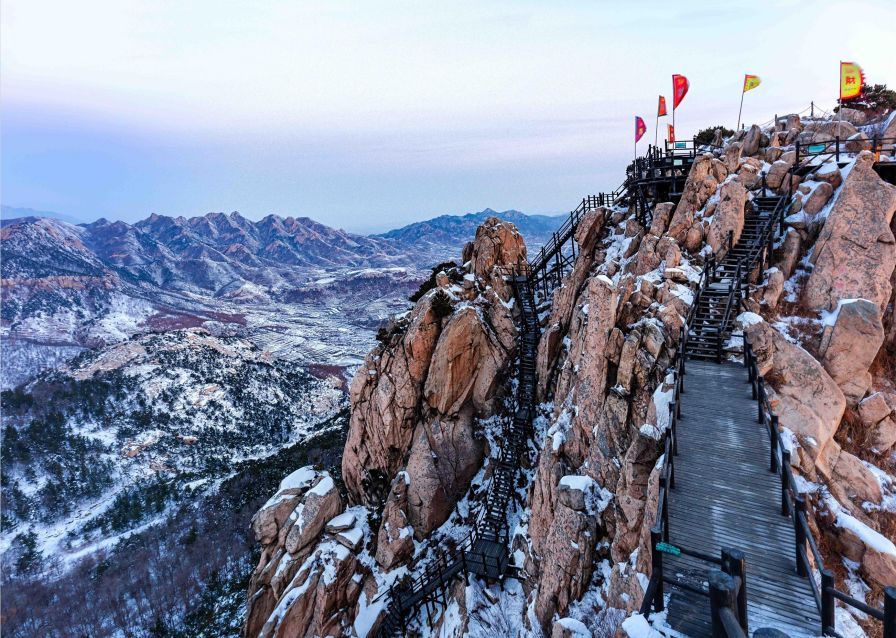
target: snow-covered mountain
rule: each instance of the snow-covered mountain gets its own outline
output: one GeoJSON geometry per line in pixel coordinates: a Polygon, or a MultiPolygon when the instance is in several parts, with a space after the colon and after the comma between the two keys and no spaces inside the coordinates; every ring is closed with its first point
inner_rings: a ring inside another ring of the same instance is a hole
{"type": "MultiPolygon", "coordinates": [[[[77,226],[45,216],[2,220],[2,320],[0,332],[7,354],[2,376],[2,387],[11,387],[85,349],[114,343],[134,334],[195,326],[242,334],[293,359],[315,363],[356,362],[371,345],[376,326],[386,315],[405,308],[407,297],[426,276],[432,264],[458,257],[457,248],[474,235],[477,219],[488,211],[459,217],[444,216],[378,236],[361,236],[334,229],[306,218],[269,216],[255,222],[235,212],[190,218],[153,215],[135,224],[103,220],[77,226]]],[[[535,243],[549,236],[547,218],[508,211],[517,220],[529,219],[535,243]]]]}

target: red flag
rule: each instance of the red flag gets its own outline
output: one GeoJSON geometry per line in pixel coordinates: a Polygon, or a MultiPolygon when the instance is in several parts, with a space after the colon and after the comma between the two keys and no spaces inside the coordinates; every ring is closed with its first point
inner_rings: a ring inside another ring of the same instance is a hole
{"type": "Polygon", "coordinates": [[[666,101],[664,96],[660,95],[659,98],[657,117],[667,116],[667,112],[666,101]]]}
{"type": "Polygon", "coordinates": [[[639,141],[646,131],[646,126],[644,121],[641,117],[637,116],[635,118],[635,142],[639,141]]]}
{"type": "Polygon", "coordinates": [[[689,83],[686,77],[682,75],[675,74],[672,76],[673,86],[673,110],[677,108],[688,92],[689,87],[689,83]]]}
{"type": "Polygon", "coordinates": [[[670,125],[667,125],[668,132],[667,136],[670,143],[674,143],[675,141],[675,134],[673,125],[669,124],[670,125]]]}

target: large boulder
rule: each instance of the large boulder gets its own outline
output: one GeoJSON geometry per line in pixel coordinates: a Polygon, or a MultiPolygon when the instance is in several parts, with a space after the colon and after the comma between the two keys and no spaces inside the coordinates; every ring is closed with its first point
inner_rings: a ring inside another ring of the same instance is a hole
{"type": "Polygon", "coordinates": [[[287,552],[294,555],[317,539],[328,522],[343,510],[342,500],[332,478],[327,473],[314,487],[307,492],[289,518],[292,524],[286,537],[284,546],[287,552]]]}
{"type": "Polygon", "coordinates": [[[355,554],[341,544],[332,540],[320,545],[302,564],[260,631],[245,634],[265,638],[286,638],[346,635],[346,630],[350,628],[351,614],[361,592],[360,578],[356,577],[360,566],[355,554]]]}
{"type": "Polygon", "coordinates": [[[871,375],[868,371],[884,340],[884,331],[879,308],[873,303],[864,299],[841,301],[836,312],[836,316],[827,320],[819,350],[821,361],[827,371],[843,391],[845,397],[851,403],[857,403],[864,395],[871,384],[871,375]]]}
{"type": "Polygon", "coordinates": [[[712,249],[717,252],[727,245],[728,234],[733,232],[733,245],[737,244],[744,227],[744,218],[748,192],[738,181],[731,180],[723,184],[720,190],[718,203],[707,233],[706,240],[712,249]]]}
{"type": "Polygon", "coordinates": [[[728,171],[724,163],[709,154],[705,154],[696,158],[687,178],[681,199],[676,207],[667,231],[680,245],[684,243],[689,231],[694,225],[695,214],[704,206],[709,198],[716,190],[719,184],[727,175],[728,171]]]}
{"type": "Polygon", "coordinates": [[[841,122],[837,119],[830,120],[810,122],[806,124],[799,138],[802,143],[807,143],[827,141],[834,141],[838,136],[842,142],[858,132],[853,124],[845,120],[841,122]]]}
{"type": "Polygon", "coordinates": [[[879,391],[870,395],[859,403],[858,412],[863,425],[870,431],[871,450],[877,454],[886,454],[896,443],[896,393],[879,391]]]}
{"type": "Polygon", "coordinates": [[[412,311],[407,329],[397,342],[380,346],[369,353],[355,375],[350,388],[350,398],[352,407],[349,430],[342,460],[342,473],[348,493],[354,502],[375,503],[384,497],[391,479],[399,469],[410,446],[422,399],[422,390],[428,374],[430,363],[441,329],[441,320],[432,309],[432,295],[427,295],[420,300],[412,311]]]}
{"type": "Polygon", "coordinates": [[[834,188],[830,183],[822,182],[813,189],[802,206],[802,210],[806,215],[813,216],[822,210],[827,204],[834,192],[834,188]]]}
{"type": "Polygon", "coordinates": [[[490,411],[497,391],[500,386],[500,374],[506,365],[513,337],[513,333],[500,335],[491,330],[475,307],[468,306],[457,311],[450,317],[442,331],[432,356],[428,375],[424,387],[424,396],[428,405],[442,415],[456,415],[464,405],[471,402],[479,412],[490,411]]]}
{"type": "Polygon", "coordinates": [[[831,440],[839,424],[846,406],[844,395],[837,384],[813,356],[797,345],[790,342],[779,332],[763,320],[746,327],[745,331],[756,355],[760,373],[768,379],[766,386],[771,390],[774,406],[782,425],[793,431],[801,441],[800,451],[809,454],[807,461],[811,464],[831,440]]]}
{"type": "Polygon", "coordinates": [[[582,218],[576,228],[574,238],[582,253],[590,253],[594,247],[606,221],[609,210],[603,207],[599,207],[588,211],[582,218]]]}
{"type": "Polygon", "coordinates": [[[648,232],[653,235],[658,236],[662,236],[665,232],[669,224],[675,205],[670,202],[657,203],[653,210],[651,225],[648,232]]]}
{"type": "Polygon", "coordinates": [[[843,107],[838,110],[838,117],[842,117],[846,121],[855,126],[860,126],[865,124],[867,120],[867,116],[866,113],[857,109],[843,107]]]}
{"type": "Polygon", "coordinates": [[[867,299],[875,303],[883,314],[891,293],[890,277],[896,267],[896,239],[890,227],[896,206],[896,187],[884,182],[873,169],[874,157],[870,152],[863,152],[858,156],[824,225],[813,252],[814,268],[805,287],[802,300],[805,306],[816,311],[833,311],[842,299],[867,299]]]}
{"type": "Polygon", "coordinates": [[[745,156],[753,156],[758,152],[762,141],[763,134],[761,128],[757,125],[753,124],[746,133],[742,145],[742,154],[745,156]]]}
{"type": "Polygon", "coordinates": [[[281,481],[278,491],[253,517],[251,522],[256,541],[266,546],[277,540],[281,530],[301,500],[302,495],[310,489],[315,482],[321,480],[321,475],[312,466],[306,466],[293,472],[281,481]]]}
{"type": "Polygon", "coordinates": [[[413,537],[413,528],[409,525],[408,516],[407,481],[409,475],[405,472],[401,472],[392,483],[390,494],[383,511],[382,521],[378,535],[376,558],[377,563],[387,571],[404,562],[412,556],[414,548],[413,537]]]}
{"type": "Polygon", "coordinates": [[[540,547],[541,564],[546,567],[541,570],[534,607],[535,615],[547,630],[555,614],[565,612],[571,602],[578,599],[587,590],[594,564],[595,539],[597,535],[599,516],[609,502],[610,494],[602,489],[589,477],[572,475],[562,477],[559,483],[559,495],[548,535],[540,547]]]}
{"type": "Polygon", "coordinates": [[[470,482],[481,466],[484,453],[483,442],[480,437],[476,436],[472,406],[467,406],[458,414],[451,417],[436,417],[417,428],[406,469],[410,477],[408,492],[408,518],[417,538],[421,539],[447,520],[456,503],[469,488],[470,482]]]}
{"type": "Polygon", "coordinates": [[[844,496],[858,506],[868,503],[875,505],[880,504],[882,496],[881,487],[876,477],[866,464],[854,455],[841,449],[837,443],[832,441],[826,447],[822,456],[817,459],[816,467],[823,476],[827,479],[829,488],[835,493],[844,496]]]}
{"type": "Polygon", "coordinates": [[[526,261],[526,248],[524,240],[514,224],[503,221],[496,217],[489,217],[478,227],[472,249],[472,271],[476,276],[488,281],[495,277],[500,278],[504,269],[517,266],[526,261]]]}

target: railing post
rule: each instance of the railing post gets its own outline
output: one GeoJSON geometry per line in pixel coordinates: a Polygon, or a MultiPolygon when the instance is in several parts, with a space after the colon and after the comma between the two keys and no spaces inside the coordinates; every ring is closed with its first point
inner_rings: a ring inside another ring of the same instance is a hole
{"type": "Polygon", "coordinates": [[[891,586],[884,589],[884,609],[883,632],[883,638],[896,638],[896,587],[891,586]]]}
{"type": "Polygon", "coordinates": [[[765,395],[764,383],[764,379],[760,376],[758,380],[757,401],[758,410],[757,415],[757,422],[763,425],[764,421],[763,399],[765,395]]]}
{"type": "Polygon", "coordinates": [[[781,456],[781,469],[780,473],[781,479],[781,515],[788,515],[789,511],[787,495],[788,485],[787,473],[790,463],[791,455],[790,451],[782,449],[781,456]]]}
{"type": "Polygon", "coordinates": [[[834,575],[829,569],[821,569],[821,583],[820,588],[821,592],[821,635],[829,635],[829,631],[835,630],[835,600],[832,591],[835,586],[834,575]]]}
{"type": "Polygon", "coordinates": [[[672,400],[669,405],[669,411],[670,425],[672,440],[672,451],[673,455],[677,455],[677,441],[676,430],[677,428],[676,424],[677,420],[676,412],[677,410],[676,406],[677,402],[672,400]]]}
{"type": "Polygon", "coordinates": [[[797,569],[797,574],[802,577],[808,576],[808,567],[802,559],[802,554],[801,549],[805,550],[806,542],[806,538],[805,531],[800,520],[800,513],[805,513],[806,509],[805,499],[801,496],[797,494],[794,498],[794,505],[793,520],[795,536],[795,553],[797,569]]]}
{"type": "Polygon", "coordinates": [[[779,426],[778,415],[771,415],[770,430],[770,471],[777,472],[778,468],[777,448],[778,446],[779,426]]]}
{"type": "MultiPolygon", "coordinates": [[[[838,134],[835,139],[836,139],[836,147],[835,151],[836,161],[839,162],[840,160],[840,138],[839,134],[838,134]]],[[[838,126],[838,130],[839,132],[839,128],[838,126]]]]}
{"type": "MultiPolygon", "coordinates": [[[[660,492],[665,492],[666,497],[663,500],[663,507],[660,513],[660,519],[662,527],[663,527],[662,540],[669,541],[669,485],[666,481],[666,476],[660,476],[660,492]]],[[[672,459],[669,458],[665,460],[671,467],[672,459]]]]}
{"type": "Polygon", "coordinates": [[[740,578],[740,586],[736,592],[737,608],[737,614],[738,620],[745,634],[749,636],[748,626],[747,607],[746,570],[744,553],[737,549],[728,549],[722,548],[722,567],[724,572],[735,578],[740,578]]]}
{"type": "Polygon", "coordinates": [[[662,540],[662,535],[655,524],[650,533],[651,537],[651,547],[652,577],[656,577],[657,581],[657,586],[654,594],[653,605],[654,611],[660,612],[664,611],[664,595],[663,572],[663,555],[656,547],[662,540]]]}
{"type": "Polygon", "coordinates": [[[721,611],[726,608],[732,609],[736,606],[735,595],[735,583],[731,576],[719,570],[713,570],[709,576],[709,592],[712,634],[713,638],[728,638],[721,616],[721,611]]]}

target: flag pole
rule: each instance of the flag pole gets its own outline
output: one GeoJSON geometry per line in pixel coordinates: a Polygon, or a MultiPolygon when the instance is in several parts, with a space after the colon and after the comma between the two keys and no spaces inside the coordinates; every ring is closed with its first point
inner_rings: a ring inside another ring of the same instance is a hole
{"type": "Polygon", "coordinates": [[[658,147],[658,124],[659,116],[658,114],[656,118],[655,135],[655,142],[654,147],[658,147]]]}
{"type": "Polygon", "coordinates": [[[739,111],[737,125],[735,132],[741,131],[740,130],[743,103],[745,91],[743,89],[742,92],[739,111]]]}
{"type": "Polygon", "coordinates": [[[842,65],[843,61],[840,59],[838,67],[838,120],[837,137],[839,137],[841,131],[842,123],[842,65]]]}

